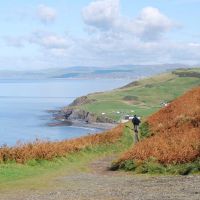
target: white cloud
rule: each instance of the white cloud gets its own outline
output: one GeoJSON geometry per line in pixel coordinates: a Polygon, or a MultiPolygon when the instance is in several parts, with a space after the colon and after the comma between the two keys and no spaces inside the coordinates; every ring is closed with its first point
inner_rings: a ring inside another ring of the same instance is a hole
{"type": "Polygon", "coordinates": [[[114,65],[125,64],[152,64],[161,63],[159,64],[168,63],[180,63],[191,64],[200,63],[200,47],[196,47],[199,45],[192,46],[188,43],[179,43],[175,41],[166,40],[154,41],[149,42],[135,38],[130,35],[119,34],[114,32],[105,32],[96,35],[92,35],[88,38],[80,41],[76,44],[76,48],[72,50],[74,51],[71,55],[75,54],[76,55],[74,64],[105,66],[114,65]]]}
{"type": "Polygon", "coordinates": [[[30,37],[29,42],[40,45],[42,47],[48,49],[65,49],[69,48],[72,44],[72,40],[69,37],[65,36],[61,36],[57,34],[53,33],[51,33],[40,31],[35,31],[30,37]]]}
{"type": "Polygon", "coordinates": [[[119,17],[119,0],[96,0],[98,1],[91,2],[87,7],[83,8],[82,13],[83,18],[85,23],[92,26],[96,27],[100,29],[105,30],[112,28],[112,25],[113,27],[115,22],[119,17]]]}
{"type": "Polygon", "coordinates": [[[190,47],[200,48],[200,43],[192,42],[188,44],[190,47]]]}
{"type": "Polygon", "coordinates": [[[38,13],[37,11],[39,19],[44,23],[48,23],[52,22],[56,19],[57,15],[57,13],[55,9],[51,7],[44,5],[39,5],[38,8],[38,13]]]}
{"type": "MultiPolygon", "coordinates": [[[[80,37],[72,38],[65,34],[58,34],[54,32],[40,31],[35,31],[27,36],[17,37],[11,37],[3,38],[7,45],[11,46],[20,47],[24,45],[24,49],[26,49],[25,45],[32,44],[36,47],[38,56],[36,64],[50,67],[76,65],[94,65],[98,66],[126,64],[136,64],[171,63],[175,62],[192,64],[196,63],[200,63],[200,44],[196,38],[196,42],[191,39],[191,42],[178,42],[168,37],[168,32],[177,27],[176,23],[158,9],[153,7],[146,7],[139,11],[136,17],[132,18],[122,15],[120,8],[120,0],[97,0],[92,2],[82,10],[82,16],[87,28],[92,34],[80,37]]],[[[52,12],[47,12],[49,17],[39,18],[46,23],[55,20],[56,16],[56,11],[52,12]]]]}
{"type": "Polygon", "coordinates": [[[170,30],[174,27],[175,27],[175,23],[171,21],[168,17],[161,13],[159,9],[152,7],[147,7],[143,8],[138,17],[132,22],[132,26],[129,27],[133,29],[133,32],[138,32],[140,36],[144,39],[151,40],[159,38],[161,35],[162,34],[170,30]]]}
{"type": "MultiPolygon", "coordinates": [[[[58,35],[54,33],[46,33],[38,31],[32,34],[29,40],[30,43],[40,47],[39,54],[35,60],[33,59],[31,65],[39,65],[42,67],[60,67],[77,65],[86,66],[92,65],[93,66],[105,66],[127,64],[145,64],[178,63],[193,64],[200,63],[200,45],[197,43],[179,43],[168,40],[166,42],[165,40],[149,42],[144,41],[137,38],[133,38],[129,35],[120,34],[112,32],[112,33],[105,32],[97,35],[93,35],[88,38],[72,40],[67,35],[58,35]]],[[[21,59],[20,63],[23,64],[24,60],[21,59]]]]}
{"type": "Polygon", "coordinates": [[[185,43],[181,46],[175,42],[171,42],[166,36],[169,31],[178,27],[176,23],[164,14],[157,8],[151,7],[144,7],[134,19],[127,16],[123,16],[120,10],[120,0],[97,0],[92,2],[82,10],[83,19],[88,28],[89,32],[94,32],[86,39],[79,44],[85,52],[80,54],[85,56],[85,61],[87,59],[102,65],[107,63],[107,65],[112,64],[143,63],[159,63],[170,62],[173,60],[176,62],[181,62],[181,57],[189,51],[192,52],[194,48],[188,48],[189,45],[185,43]],[[179,58],[174,56],[176,54],[180,54],[179,58]],[[183,48],[187,46],[188,51],[183,48]],[[174,51],[171,51],[172,47],[174,51]],[[178,52],[182,52],[182,55],[178,52]]]}
{"type": "Polygon", "coordinates": [[[83,8],[82,14],[84,22],[89,26],[100,30],[101,31],[105,31],[124,32],[133,36],[131,37],[137,37],[144,40],[155,40],[160,39],[162,35],[170,30],[176,26],[175,23],[162,13],[159,9],[152,7],[147,7],[143,8],[137,17],[133,19],[128,18],[127,16],[123,16],[120,12],[120,0],[98,0],[90,3],[87,7],[83,8]]]}
{"type": "Polygon", "coordinates": [[[67,48],[69,45],[69,41],[65,38],[60,36],[52,35],[48,35],[42,38],[41,39],[40,44],[45,47],[48,48],[67,48]]]}
{"type": "Polygon", "coordinates": [[[60,35],[52,32],[40,31],[41,30],[33,32],[29,35],[19,36],[5,36],[1,38],[5,43],[7,47],[12,47],[19,48],[24,47],[24,49],[29,48],[28,45],[35,45],[41,49],[38,51],[41,55],[43,54],[51,56],[61,57],[66,55],[73,48],[75,43],[74,40],[67,35],[66,34],[60,35]]]}

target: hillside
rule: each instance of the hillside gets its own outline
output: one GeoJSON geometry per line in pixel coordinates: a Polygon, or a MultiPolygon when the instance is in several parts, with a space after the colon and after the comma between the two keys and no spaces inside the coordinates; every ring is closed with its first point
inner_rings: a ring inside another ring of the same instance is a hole
{"type": "Polygon", "coordinates": [[[76,99],[70,106],[64,108],[62,111],[65,115],[70,109],[79,110],[83,110],[90,113],[93,113],[98,116],[106,118],[113,119],[117,121],[127,114],[133,115],[135,113],[143,117],[147,116],[158,110],[162,107],[161,102],[169,102],[181,95],[186,91],[196,86],[200,86],[200,68],[194,68],[192,69],[181,69],[173,71],[168,73],[164,73],[153,77],[133,82],[121,88],[107,92],[96,93],[87,95],[87,96],[76,99]]]}
{"type": "Polygon", "coordinates": [[[172,164],[180,164],[192,162],[197,162],[196,170],[200,172],[200,163],[198,160],[200,157],[200,87],[196,87],[175,100],[166,107],[162,109],[158,112],[150,116],[145,123],[148,128],[149,133],[147,138],[144,139],[133,147],[121,157],[119,163],[123,163],[128,161],[132,161],[136,163],[142,163],[152,159],[157,162],[165,165],[172,164]]]}

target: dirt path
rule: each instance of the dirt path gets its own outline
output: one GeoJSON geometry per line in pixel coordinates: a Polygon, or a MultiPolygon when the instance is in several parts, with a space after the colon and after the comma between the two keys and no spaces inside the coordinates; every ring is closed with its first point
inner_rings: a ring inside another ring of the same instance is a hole
{"type": "Polygon", "coordinates": [[[162,200],[200,200],[200,176],[174,176],[176,177],[168,176],[153,177],[147,176],[136,176],[129,173],[121,172],[111,172],[107,170],[115,156],[109,156],[95,161],[90,164],[91,172],[77,173],[54,179],[52,183],[53,187],[42,191],[34,190],[11,192],[4,193],[0,195],[0,200],[162,200]]]}

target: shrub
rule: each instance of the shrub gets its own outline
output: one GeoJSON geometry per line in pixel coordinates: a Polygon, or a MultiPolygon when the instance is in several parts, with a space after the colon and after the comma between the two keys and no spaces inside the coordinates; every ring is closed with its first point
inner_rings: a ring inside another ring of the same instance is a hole
{"type": "Polygon", "coordinates": [[[176,164],[178,165],[173,164],[165,165],[161,164],[154,158],[149,158],[149,159],[145,161],[129,160],[124,161],[120,163],[119,162],[115,162],[112,166],[114,168],[110,168],[113,170],[122,169],[126,171],[132,171],[136,174],[163,174],[168,175],[166,174],[181,175],[186,175],[191,174],[200,173],[200,160],[193,162],[182,164],[176,164]]]}
{"type": "Polygon", "coordinates": [[[135,162],[132,160],[128,160],[124,162],[120,167],[120,168],[125,170],[128,171],[134,171],[136,168],[137,167],[135,162]]]}
{"type": "Polygon", "coordinates": [[[149,128],[149,125],[147,121],[143,123],[142,123],[139,129],[140,129],[140,133],[141,139],[148,137],[151,135],[149,128]]]}

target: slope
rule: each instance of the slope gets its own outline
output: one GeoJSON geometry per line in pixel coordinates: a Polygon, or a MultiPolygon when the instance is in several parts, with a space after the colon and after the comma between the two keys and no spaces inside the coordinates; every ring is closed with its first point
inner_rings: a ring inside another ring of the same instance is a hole
{"type": "Polygon", "coordinates": [[[133,147],[121,157],[120,162],[130,160],[139,162],[143,162],[153,158],[160,163],[165,165],[172,164],[180,164],[184,163],[193,162],[199,159],[200,155],[200,87],[196,87],[175,100],[166,107],[162,109],[148,118],[146,123],[148,124],[150,135],[149,137],[144,139],[133,147]]]}
{"type": "Polygon", "coordinates": [[[200,68],[194,68],[192,69],[181,69],[166,73],[165,73],[145,79],[133,82],[121,88],[107,92],[96,93],[87,95],[84,102],[78,100],[74,105],[72,102],[71,106],[64,108],[63,111],[67,110],[69,108],[77,109],[81,109],[100,116],[104,113],[104,117],[108,117],[117,121],[127,114],[131,114],[136,113],[141,116],[147,116],[158,110],[162,107],[161,104],[163,102],[169,102],[181,95],[186,91],[196,86],[200,86],[200,68]]]}

